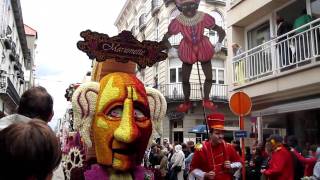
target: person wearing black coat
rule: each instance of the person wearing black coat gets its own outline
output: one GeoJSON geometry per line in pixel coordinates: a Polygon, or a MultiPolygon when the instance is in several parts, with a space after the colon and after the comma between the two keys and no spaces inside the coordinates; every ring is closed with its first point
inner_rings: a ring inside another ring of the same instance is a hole
{"type": "Polygon", "coordinates": [[[285,66],[288,66],[290,62],[292,62],[293,59],[291,50],[290,49],[290,44],[287,40],[288,36],[285,36],[281,37],[280,36],[285,34],[292,30],[292,25],[285,21],[283,17],[277,16],[277,37],[280,37],[277,41],[278,45],[277,46],[279,53],[279,64],[281,68],[285,66]]]}

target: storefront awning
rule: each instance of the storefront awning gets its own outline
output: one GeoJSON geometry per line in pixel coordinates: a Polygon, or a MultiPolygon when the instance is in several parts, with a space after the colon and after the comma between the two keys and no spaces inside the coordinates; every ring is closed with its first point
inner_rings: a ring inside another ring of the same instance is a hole
{"type": "Polygon", "coordinates": [[[262,116],[271,115],[285,113],[299,111],[314,109],[320,109],[320,98],[314,98],[316,99],[311,99],[307,100],[299,101],[272,106],[268,108],[262,110],[256,111],[254,111],[250,114],[253,116],[257,116],[255,117],[262,116]]]}

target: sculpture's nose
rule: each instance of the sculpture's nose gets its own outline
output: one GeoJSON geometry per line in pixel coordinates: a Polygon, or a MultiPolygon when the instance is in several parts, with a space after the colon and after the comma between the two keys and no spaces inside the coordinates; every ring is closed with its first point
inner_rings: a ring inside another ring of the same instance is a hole
{"type": "Polygon", "coordinates": [[[133,95],[134,91],[133,87],[129,86],[128,88],[127,86],[127,97],[124,102],[123,107],[123,111],[120,124],[119,127],[115,130],[114,134],[114,138],[119,141],[126,143],[130,143],[134,142],[137,138],[139,134],[137,126],[135,123],[134,111],[133,100],[133,95]]]}

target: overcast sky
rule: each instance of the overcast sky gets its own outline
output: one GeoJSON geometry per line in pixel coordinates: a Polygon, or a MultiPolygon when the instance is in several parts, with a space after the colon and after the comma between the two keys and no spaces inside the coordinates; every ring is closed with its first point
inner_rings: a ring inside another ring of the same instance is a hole
{"type": "Polygon", "coordinates": [[[64,97],[65,91],[69,84],[74,83],[81,82],[87,71],[91,70],[91,62],[85,54],[77,49],[76,45],[77,41],[81,40],[80,32],[87,29],[107,34],[112,37],[118,33],[114,23],[122,8],[126,0],[116,0],[112,1],[106,0],[21,0],[21,5],[23,16],[23,23],[35,29],[38,33],[38,37],[35,61],[37,78],[39,85],[44,86],[54,98],[54,108],[55,114],[50,125],[54,127],[58,118],[62,118],[69,104],[64,97]]]}

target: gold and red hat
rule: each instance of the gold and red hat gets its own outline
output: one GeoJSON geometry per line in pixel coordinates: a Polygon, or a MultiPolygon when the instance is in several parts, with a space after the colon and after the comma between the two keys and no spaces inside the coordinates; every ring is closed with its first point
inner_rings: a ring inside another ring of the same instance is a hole
{"type": "Polygon", "coordinates": [[[177,6],[180,6],[185,3],[190,2],[196,3],[199,4],[200,2],[200,0],[175,0],[177,6]]]}
{"type": "Polygon", "coordinates": [[[214,114],[210,114],[207,116],[208,124],[209,128],[212,129],[224,130],[224,115],[220,113],[212,113],[214,114]]]}

